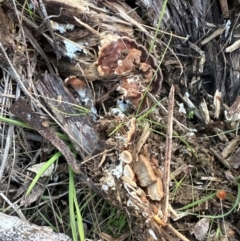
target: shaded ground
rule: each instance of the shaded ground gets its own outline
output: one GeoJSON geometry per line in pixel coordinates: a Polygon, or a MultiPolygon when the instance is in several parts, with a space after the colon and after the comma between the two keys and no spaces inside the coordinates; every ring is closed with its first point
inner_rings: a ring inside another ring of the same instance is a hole
{"type": "MultiPolygon", "coordinates": [[[[2,136],[1,191],[10,201],[20,206],[23,216],[30,222],[42,226],[50,226],[57,232],[64,233],[74,238],[73,230],[79,232],[71,216],[71,193],[76,193],[77,206],[81,207],[85,237],[91,240],[180,240],[239,240],[239,202],[240,198],[238,121],[240,111],[238,94],[239,90],[239,51],[232,46],[238,36],[238,17],[235,13],[239,7],[238,3],[224,5],[225,1],[214,1],[207,4],[169,1],[165,9],[162,1],[156,1],[150,6],[144,1],[130,3],[122,1],[80,1],[4,2],[0,9],[2,25],[0,29],[2,78],[1,93],[1,123],[2,136]],[[33,170],[33,165],[53,161],[59,164],[48,174],[43,174],[28,196],[26,192],[33,179],[42,167],[36,167],[37,171],[33,170]],[[75,191],[70,184],[74,180],[75,191]],[[73,171],[69,171],[67,163],[73,171]]],[[[1,199],[3,213],[10,214],[5,201],[1,199]]],[[[16,207],[12,208],[15,212],[20,216],[16,207]]]]}

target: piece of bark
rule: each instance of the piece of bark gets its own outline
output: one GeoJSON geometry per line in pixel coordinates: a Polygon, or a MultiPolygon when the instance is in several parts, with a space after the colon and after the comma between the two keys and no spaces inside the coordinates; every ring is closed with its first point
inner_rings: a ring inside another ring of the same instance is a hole
{"type": "Polygon", "coordinates": [[[36,84],[36,87],[49,109],[52,109],[53,114],[56,118],[61,124],[65,133],[68,135],[77,151],[78,151],[82,158],[84,158],[89,155],[93,155],[100,152],[104,149],[104,141],[100,139],[100,137],[93,122],[89,116],[85,114],[80,114],[73,105],[73,104],[77,105],[78,104],[73,96],[70,92],[64,85],[62,79],[55,75],[44,73],[39,79],[36,84]],[[58,101],[60,97],[62,101],[58,101]]]}
{"type": "MultiPolygon", "coordinates": [[[[189,36],[189,40],[199,46],[201,41],[209,35],[215,30],[213,27],[209,27],[208,24],[218,27],[227,25],[222,17],[222,12],[218,1],[186,1],[172,0],[167,3],[160,26],[160,29],[168,32],[172,32],[177,35],[183,37],[189,36]]],[[[217,89],[222,93],[222,101],[230,106],[234,101],[240,92],[239,77],[239,51],[225,54],[224,51],[229,44],[229,37],[236,33],[238,30],[233,29],[228,36],[225,36],[225,32],[220,36],[210,41],[200,49],[204,52],[206,58],[206,62],[204,67],[206,71],[210,70],[211,74],[205,78],[202,78],[204,82],[203,84],[204,90],[213,95],[217,89]]],[[[162,9],[164,1],[162,0],[139,0],[138,3],[142,12],[146,13],[146,18],[149,22],[150,26],[156,26],[158,22],[161,11],[158,9],[162,9]]],[[[186,53],[191,53],[188,46],[187,42],[174,37],[172,38],[170,47],[177,53],[181,54],[186,53]]],[[[231,28],[234,24],[237,26],[236,18],[235,11],[237,11],[235,5],[229,3],[229,10],[230,18],[232,20],[231,28]]],[[[163,34],[161,39],[167,44],[169,38],[167,34],[163,34]]],[[[170,73],[165,79],[166,81],[177,78],[176,75],[172,77],[170,73]]],[[[197,57],[197,53],[193,51],[193,56],[197,57]]],[[[232,38],[232,43],[237,39],[232,38]]],[[[183,61],[187,61],[185,57],[183,61]]]]}
{"type": "Polygon", "coordinates": [[[92,64],[84,64],[84,68],[80,68],[70,63],[65,59],[61,59],[57,64],[56,60],[52,59],[51,60],[52,62],[58,66],[58,71],[61,76],[70,77],[68,76],[74,75],[88,80],[89,81],[94,81],[98,79],[100,79],[99,75],[97,71],[96,65],[92,64]]]}
{"type": "Polygon", "coordinates": [[[66,235],[62,233],[57,233],[53,232],[52,228],[45,226],[38,226],[22,220],[14,216],[10,216],[3,213],[0,213],[0,241],[43,241],[41,240],[48,241],[56,241],[54,240],[63,241],[69,241],[73,240],[66,235]]]}
{"type": "MultiPolygon", "coordinates": [[[[14,55],[15,47],[13,36],[10,32],[10,23],[12,22],[5,13],[4,9],[3,11],[1,4],[0,7],[0,21],[1,25],[0,30],[0,42],[5,51],[8,55],[9,58],[12,59],[14,55]]],[[[9,66],[9,64],[3,51],[0,48],[0,66],[2,66],[4,68],[8,68],[9,66]]],[[[22,59],[26,59],[23,55],[18,52],[17,52],[15,56],[15,64],[20,64],[22,59]],[[21,58],[18,57],[21,56],[21,58]]]]}
{"type": "MultiPolygon", "coordinates": [[[[39,132],[42,136],[50,141],[63,155],[68,163],[71,167],[75,173],[79,174],[78,176],[80,181],[82,182],[100,196],[102,197],[102,195],[98,188],[88,177],[81,169],[80,171],[80,166],[72,153],[65,143],[57,136],[55,132],[42,121],[39,115],[32,111],[31,108],[23,99],[19,98],[10,109],[10,112],[28,124],[39,132]]],[[[86,133],[91,132],[91,129],[86,121],[81,125],[89,127],[86,133]]],[[[91,138],[94,138],[93,133],[89,133],[88,139],[91,143],[91,138]]],[[[78,138],[85,138],[80,132],[76,130],[77,134],[79,134],[78,138]]],[[[83,143],[86,144],[86,142],[83,143]]]]}
{"type": "Polygon", "coordinates": [[[36,130],[45,138],[49,140],[63,155],[68,163],[76,173],[81,173],[80,169],[76,160],[74,156],[67,146],[56,134],[50,127],[46,126],[42,120],[39,115],[32,111],[31,107],[21,98],[20,98],[10,107],[10,112],[28,124],[36,130]]]}
{"type": "Polygon", "coordinates": [[[0,6],[0,21],[1,25],[0,30],[0,37],[2,45],[6,48],[12,47],[13,48],[15,46],[12,35],[11,35],[10,31],[10,27],[9,25],[10,21],[6,15],[5,14],[3,10],[1,4],[0,6]]]}
{"type": "Polygon", "coordinates": [[[68,0],[43,0],[48,13],[48,15],[56,15],[60,17],[52,18],[52,20],[61,22],[62,23],[70,23],[80,27],[82,26],[75,21],[74,16],[78,18],[82,21],[92,26],[98,26],[101,32],[102,24],[106,28],[105,24],[109,25],[110,30],[114,26],[115,31],[119,33],[124,33],[130,37],[133,33],[132,25],[127,22],[123,20],[116,16],[110,14],[103,8],[99,8],[94,2],[86,0],[74,0],[76,1],[68,0]],[[61,8],[64,9],[59,16],[59,12],[61,8]]]}

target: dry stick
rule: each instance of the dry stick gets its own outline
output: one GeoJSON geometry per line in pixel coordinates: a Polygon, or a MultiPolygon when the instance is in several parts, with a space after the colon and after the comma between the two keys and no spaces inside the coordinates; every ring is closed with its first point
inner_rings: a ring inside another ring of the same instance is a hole
{"type": "Polygon", "coordinates": [[[170,90],[169,97],[168,116],[167,132],[166,137],[166,147],[165,156],[164,173],[164,177],[163,181],[164,187],[165,196],[163,206],[163,221],[167,223],[168,213],[169,191],[170,173],[171,149],[172,151],[172,135],[173,129],[172,131],[173,119],[174,99],[174,86],[172,86],[170,90]]]}
{"type": "MultiPolygon", "coordinates": [[[[3,199],[7,202],[12,209],[16,212],[21,220],[27,221],[27,220],[22,212],[20,207],[15,203],[13,203],[2,193],[0,193],[0,195],[2,198],[3,199]]],[[[5,212],[7,209],[9,208],[5,209],[5,212]]]]}
{"type": "MultiPolygon", "coordinates": [[[[56,37],[53,31],[51,23],[50,23],[48,14],[45,6],[42,0],[39,0],[39,6],[42,14],[44,18],[44,21],[46,21],[46,24],[47,26],[53,41],[53,44],[55,52],[57,59],[58,61],[61,57],[61,55],[59,51],[59,47],[57,42],[56,37]]],[[[61,14],[61,9],[60,12],[61,14]]]]}
{"type": "Polygon", "coordinates": [[[219,0],[219,3],[221,8],[222,14],[224,17],[224,18],[228,18],[229,16],[229,11],[228,4],[227,0],[219,0]]]}
{"type": "Polygon", "coordinates": [[[232,171],[234,171],[232,167],[230,165],[225,159],[221,157],[221,155],[216,152],[213,148],[209,148],[209,150],[217,159],[219,161],[227,168],[232,171]]]}
{"type": "Polygon", "coordinates": [[[97,35],[99,38],[102,38],[102,35],[97,31],[87,24],[81,21],[81,20],[74,16],[74,19],[80,24],[88,30],[93,34],[97,35]]]}
{"type": "Polygon", "coordinates": [[[13,125],[9,125],[8,133],[7,135],[6,142],[4,150],[4,152],[0,168],[0,183],[1,183],[3,176],[4,171],[7,163],[7,161],[9,157],[9,151],[11,147],[12,137],[12,136],[14,133],[14,127],[13,125]]]}
{"type": "Polygon", "coordinates": [[[167,224],[167,229],[173,233],[179,238],[183,241],[190,241],[190,240],[180,233],[169,224],[168,226],[167,224]]]}
{"type": "Polygon", "coordinates": [[[225,31],[226,27],[222,27],[220,28],[215,31],[209,36],[202,41],[201,44],[202,45],[204,45],[216,37],[220,35],[225,31]]]}

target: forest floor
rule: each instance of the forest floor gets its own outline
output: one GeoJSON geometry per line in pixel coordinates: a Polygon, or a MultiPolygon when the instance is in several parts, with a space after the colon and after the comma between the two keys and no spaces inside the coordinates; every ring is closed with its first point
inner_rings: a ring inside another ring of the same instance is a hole
{"type": "MultiPolygon", "coordinates": [[[[49,226],[57,233],[63,233],[75,240],[177,240],[230,240],[240,240],[239,204],[240,200],[239,156],[239,97],[228,107],[218,89],[214,89],[212,73],[205,72],[206,57],[199,44],[188,42],[188,37],[161,31],[161,13],[156,26],[147,26],[147,20],[140,17],[138,7],[134,8],[123,1],[47,1],[4,1],[0,7],[1,22],[0,31],[0,46],[1,84],[0,88],[1,114],[1,166],[0,170],[1,190],[1,213],[18,216],[23,220],[39,226],[49,226]],[[175,41],[182,41],[186,47],[180,55],[175,41]],[[161,40],[167,35],[168,43],[161,40]]],[[[7,235],[8,229],[4,230],[0,222],[0,235],[7,235]]],[[[49,240],[58,240],[49,236],[49,240]]]]}

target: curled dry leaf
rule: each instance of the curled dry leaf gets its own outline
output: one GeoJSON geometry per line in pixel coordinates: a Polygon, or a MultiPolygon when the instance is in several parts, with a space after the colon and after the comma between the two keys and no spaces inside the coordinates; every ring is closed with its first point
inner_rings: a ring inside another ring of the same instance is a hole
{"type": "MultiPolygon", "coordinates": [[[[43,167],[45,164],[46,166],[46,162],[41,162],[43,163],[36,164],[26,169],[30,171],[31,171],[37,174],[43,167]]],[[[53,173],[55,167],[54,164],[51,164],[48,168],[41,176],[42,177],[51,176],[53,173]]]]}
{"type": "Polygon", "coordinates": [[[153,182],[157,180],[157,178],[154,173],[151,165],[147,158],[142,155],[139,155],[138,158],[138,160],[134,163],[133,168],[134,173],[137,175],[139,181],[141,186],[144,187],[151,185],[153,182]]]}
{"type": "Polygon", "coordinates": [[[206,238],[209,228],[209,219],[207,218],[203,218],[199,220],[196,224],[191,233],[192,234],[194,234],[195,238],[200,241],[206,240],[204,239],[206,238]]]}

